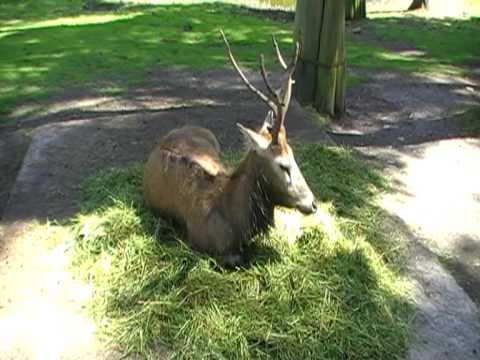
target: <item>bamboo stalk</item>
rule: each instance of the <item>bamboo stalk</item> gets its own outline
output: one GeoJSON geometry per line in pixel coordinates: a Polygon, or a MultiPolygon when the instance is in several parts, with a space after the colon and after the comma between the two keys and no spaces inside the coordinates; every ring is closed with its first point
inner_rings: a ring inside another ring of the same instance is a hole
{"type": "Polygon", "coordinates": [[[346,0],[345,16],[347,20],[353,20],[362,19],[366,18],[366,0],[346,0]]]}
{"type": "Polygon", "coordinates": [[[313,103],[315,97],[316,87],[317,62],[319,41],[321,26],[319,19],[323,19],[323,0],[298,0],[296,9],[294,38],[302,45],[302,50],[295,75],[296,79],[295,95],[300,102],[313,103]]]}
{"type": "Polygon", "coordinates": [[[295,23],[295,38],[303,44],[302,51],[296,73],[296,83],[295,92],[297,99],[304,103],[309,103],[314,105],[316,109],[334,116],[340,116],[344,113],[345,95],[345,42],[344,38],[345,30],[345,2],[336,0],[298,0],[297,5],[295,23]]]}
{"type": "Polygon", "coordinates": [[[344,32],[345,26],[345,1],[325,0],[325,5],[318,57],[317,88],[315,98],[315,104],[316,108],[333,116],[342,116],[344,106],[345,68],[344,32]],[[338,115],[336,109],[342,110],[338,115]]]}

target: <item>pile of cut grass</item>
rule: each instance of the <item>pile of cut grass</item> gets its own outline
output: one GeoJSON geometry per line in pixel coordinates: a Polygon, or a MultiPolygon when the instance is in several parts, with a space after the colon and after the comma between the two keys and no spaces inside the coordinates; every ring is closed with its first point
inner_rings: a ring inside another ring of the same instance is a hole
{"type": "Polygon", "coordinates": [[[303,146],[295,150],[309,182],[322,201],[320,221],[306,229],[294,245],[289,245],[278,231],[256,239],[252,247],[252,259],[247,266],[231,271],[222,270],[212,258],[195,253],[179,241],[181,237],[168,222],[156,219],[144,208],[142,200],[142,169],[139,164],[126,169],[107,170],[90,180],[85,188],[88,196],[83,214],[78,217],[74,228],[76,240],[74,268],[95,287],[92,309],[105,334],[127,353],[138,353],[149,359],[161,347],[177,358],[219,358],[238,359],[255,358],[388,359],[403,355],[408,341],[408,325],[411,312],[407,294],[408,285],[396,263],[388,261],[389,256],[395,257],[398,250],[383,239],[378,224],[380,215],[374,203],[378,192],[385,187],[385,182],[375,171],[355,160],[347,150],[315,146],[303,146]]]}

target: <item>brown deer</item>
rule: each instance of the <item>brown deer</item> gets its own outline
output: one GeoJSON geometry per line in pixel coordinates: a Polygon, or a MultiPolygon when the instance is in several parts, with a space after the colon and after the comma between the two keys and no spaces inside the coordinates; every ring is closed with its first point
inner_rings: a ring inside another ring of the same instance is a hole
{"type": "Polygon", "coordinates": [[[270,107],[263,125],[258,132],[237,124],[248,144],[248,150],[238,167],[231,173],[227,172],[220,160],[220,146],[213,133],[204,128],[189,126],[173,130],[162,138],[150,155],[144,170],[144,195],[146,204],[158,214],[170,217],[185,227],[189,244],[194,248],[215,255],[225,266],[237,266],[244,262],[244,247],[252,237],[268,229],[273,222],[274,206],[278,205],[297,209],[306,214],[310,214],[316,211],[315,199],[296,162],[291,148],[288,143],[284,122],[292,93],[293,75],[298,58],[299,50],[298,43],[292,62],[287,66],[273,37],[274,44],[280,64],[285,70],[285,80],[279,91],[274,91],[267,78],[264,62],[261,55],[261,73],[270,97],[254,87],[247,79],[235,60],[225,34],[221,32],[231,63],[246,86],[270,107]]]}

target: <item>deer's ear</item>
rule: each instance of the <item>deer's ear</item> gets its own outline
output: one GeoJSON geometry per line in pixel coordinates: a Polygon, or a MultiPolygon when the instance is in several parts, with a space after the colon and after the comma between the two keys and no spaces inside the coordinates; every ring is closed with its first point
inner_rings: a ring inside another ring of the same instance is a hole
{"type": "Polygon", "coordinates": [[[275,120],[274,114],[272,110],[271,110],[269,111],[268,111],[267,115],[264,120],[264,125],[263,123],[262,129],[264,129],[270,132],[273,128],[275,120]]]}
{"type": "Polygon", "coordinates": [[[264,137],[260,134],[250,129],[249,129],[238,123],[237,124],[237,125],[240,130],[245,137],[246,139],[254,148],[263,150],[267,149],[269,145],[269,141],[264,137]]]}

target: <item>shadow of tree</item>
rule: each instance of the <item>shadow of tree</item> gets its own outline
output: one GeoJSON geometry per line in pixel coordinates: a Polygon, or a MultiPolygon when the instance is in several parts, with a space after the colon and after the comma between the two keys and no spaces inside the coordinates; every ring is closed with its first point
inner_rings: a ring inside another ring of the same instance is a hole
{"type": "Polygon", "coordinates": [[[463,235],[452,241],[455,246],[449,254],[438,254],[439,258],[442,262],[455,278],[459,284],[478,306],[480,303],[480,287],[479,266],[476,260],[480,257],[480,239],[477,237],[467,235],[463,235]]]}
{"type": "MultiPolygon", "coordinates": [[[[55,93],[75,92],[74,88],[85,87],[93,88],[106,93],[120,93],[133,84],[138,84],[149,78],[150,72],[155,65],[184,65],[196,67],[216,67],[225,65],[224,49],[218,38],[218,29],[223,28],[234,43],[237,57],[248,66],[256,65],[258,53],[272,53],[267,34],[275,33],[282,43],[291,42],[290,24],[249,16],[252,10],[232,5],[220,4],[149,6],[136,6],[113,12],[83,12],[78,9],[79,2],[64,14],[82,16],[62,18],[63,10],[51,22],[36,20],[26,25],[9,24],[0,29],[0,41],[5,52],[0,63],[0,79],[3,88],[0,94],[0,111],[4,116],[17,105],[28,100],[42,100],[55,93]]],[[[424,71],[440,65],[474,64],[478,59],[478,42],[474,34],[479,20],[444,20],[408,18],[385,18],[367,21],[368,31],[361,32],[368,35],[352,35],[348,45],[349,63],[355,67],[402,69],[409,71],[424,71]],[[388,50],[388,42],[394,42],[394,36],[405,38],[426,51],[425,56],[403,55],[388,50]],[[379,46],[372,46],[376,36],[386,40],[379,46]],[[443,40],[439,46],[434,40],[439,37],[443,40]]],[[[16,10],[9,9],[6,14],[13,17],[16,10]]]]}
{"type": "Polygon", "coordinates": [[[333,132],[328,132],[337,143],[351,146],[360,147],[366,146],[383,147],[393,146],[394,147],[401,147],[411,145],[416,145],[436,141],[448,139],[470,138],[478,136],[480,132],[476,124],[468,122],[464,120],[468,113],[477,111],[474,109],[469,109],[466,113],[445,118],[419,121],[413,121],[407,120],[383,126],[378,130],[367,134],[344,134],[333,132]]]}

